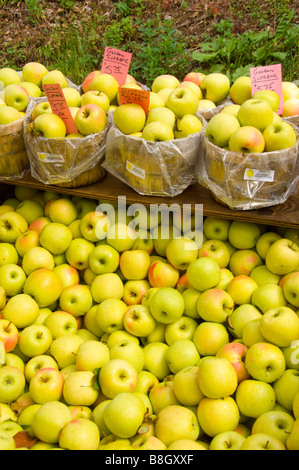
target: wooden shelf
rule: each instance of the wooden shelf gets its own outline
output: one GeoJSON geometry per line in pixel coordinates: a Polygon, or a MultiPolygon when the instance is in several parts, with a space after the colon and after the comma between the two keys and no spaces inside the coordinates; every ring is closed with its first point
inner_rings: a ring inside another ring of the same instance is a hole
{"type": "Polygon", "coordinates": [[[195,184],[186,189],[183,193],[175,197],[167,197],[145,196],[139,194],[127,185],[109,173],[100,181],[87,187],[73,188],[66,188],[50,185],[45,185],[36,180],[29,174],[25,175],[23,179],[2,182],[2,194],[6,185],[22,185],[43,190],[51,190],[72,195],[77,195],[93,199],[103,199],[109,201],[117,201],[118,196],[126,196],[127,205],[139,202],[149,207],[152,204],[165,204],[169,205],[176,204],[190,204],[193,213],[196,204],[203,204],[203,211],[205,216],[211,216],[234,220],[240,220],[275,226],[289,227],[299,229],[299,193],[295,196],[290,197],[285,203],[258,210],[240,211],[234,211],[215,201],[210,192],[198,184],[195,184]]]}

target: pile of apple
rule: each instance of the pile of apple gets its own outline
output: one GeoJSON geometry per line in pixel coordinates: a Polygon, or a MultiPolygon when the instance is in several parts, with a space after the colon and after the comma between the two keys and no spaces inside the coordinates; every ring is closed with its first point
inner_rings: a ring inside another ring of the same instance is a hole
{"type": "Polygon", "coordinates": [[[141,450],[237,450],[242,449],[299,450],[299,260],[298,231],[245,222],[205,217],[202,226],[195,226],[193,217],[189,215],[193,236],[182,231],[180,214],[173,213],[170,227],[162,217],[150,217],[150,209],[132,211],[115,204],[15,185],[13,194],[0,205],[0,449],[141,450]]]}
{"type": "MultiPolygon", "coordinates": [[[[178,78],[169,74],[160,75],[154,79],[150,92],[148,113],[146,114],[142,106],[135,103],[122,104],[117,106],[113,113],[114,122],[118,129],[126,135],[143,138],[148,141],[160,142],[183,138],[200,131],[204,125],[198,114],[201,110],[214,108],[229,95],[230,81],[226,75],[216,73],[205,75],[199,72],[191,72],[180,82],[178,78]]],[[[130,83],[123,86],[142,89],[140,85],[130,83]]]]}

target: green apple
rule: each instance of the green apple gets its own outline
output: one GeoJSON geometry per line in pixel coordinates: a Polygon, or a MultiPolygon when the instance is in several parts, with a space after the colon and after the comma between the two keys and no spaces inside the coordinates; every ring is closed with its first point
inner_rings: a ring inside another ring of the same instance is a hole
{"type": "Polygon", "coordinates": [[[64,335],[57,338],[52,341],[49,351],[56,361],[58,365],[60,370],[70,365],[75,364],[76,360],[76,356],[80,345],[85,340],[76,334],[67,334],[69,335],[64,335]]]}
{"type": "Polygon", "coordinates": [[[42,92],[40,88],[41,87],[39,87],[33,83],[29,82],[22,82],[22,86],[27,92],[29,96],[29,97],[38,98],[41,96],[42,92]]]}
{"type": "Polygon", "coordinates": [[[190,81],[200,86],[202,80],[205,75],[204,73],[196,71],[191,71],[193,72],[188,72],[185,76],[183,80],[184,82],[186,81],[190,81]]]}
{"type": "Polygon", "coordinates": [[[274,382],[273,387],[276,397],[277,402],[287,410],[292,411],[294,399],[299,390],[299,371],[291,368],[292,369],[286,369],[278,380],[274,382]]]}
{"type": "Polygon", "coordinates": [[[261,318],[256,318],[247,322],[246,322],[243,328],[242,340],[245,346],[249,348],[251,346],[256,343],[260,343],[265,341],[265,339],[262,334],[260,330],[260,322],[261,318]]]}
{"type": "Polygon", "coordinates": [[[28,228],[28,230],[26,231],[18,237],[15,243],[15,247],[19,255],[20,255],[22,259],[25,253],[30,247],[35,246],[39,246],[40,244],[39,239],[40,235],[40,231],[34,230],[28,228]]]}
{"type": "Polygon", "coordinates": [[[157,93],[150,91],[149,96],[149,105],[148,109],[149,111],[156,108],[157,107],[161,107],[165,105],[165,101],[163,97],[157,93]]]}
{"type": "Polygon", "coordinates": [[[149,282],[152,287],[170,287],[175,288],[179,279],[179,269],[178,269],[168,262],[166,257],[166,259],[158,259],[150,264],[148,271],[148,278],[149,282]]]}
{"type": "Polygon", "coordinates": [[[78,370],[69,374],[66,378],[64,382],[63,389],[63,398],[65,402],[69,405],[77,405],[90,406],[94,404],[98,398],[99,392],[98,388],[96,386],[96,379],[94,371],[88,370],[78,370]]]}
{"type": "Polygon", "coordinates": [[[123,317],[128,308],[128,306],[119,298],[109,296],[101,301],[97,307],[96,316],[96,321],[99,327],[106,333],[110,334],[114,331],[121,330],[123,329],[123,317]]]}
{"type": "Polygon", "coordinates": [[[119,253],[116,249],[111,246],[107,244],[101,244],[96,246],[91,250],[88,261],[89,261],[89,265],[92,270],[95,274],[102,274],[106,272],[115,272],[119,265],[119,257],[120,259],[119,253]]]}
{"type": "Polygon", "coordinates": [[[56,114],[52,113],[44,113],[36,117],[33,122],[33,129],[36,134],[46,138],[60,138],[65,137],[66,133],[66,127],[64,122],[62,118],[56,114]]]}
{"type": "Polygon", "coordinates": [[[55,265],[53,255],[46,248],[39,246],[33,246],[27,250],[24,254],[22,261],[22,267],[26,275],[28,276],[36,270],[44,268],[52,271],[55,265]]]}
{"type": "Polygon", "coordinates": [[[246,438],[239,433],[240,432],[234,431],[226,431],[228,432],[224,432],[220,433],[214,437],[213,438],[210,443],[209,450],[240,450],[241,447],[245,439],[246,438]]]}
{"type": "Polygon", "coordinates": [[[101,211],[96,210],[94,211],[90,211],[81,216],[81,220],[79,225],[79,229],[82,236],[86,239],[93,242],[97,242],[101,240],[105,239],[106,236],[111,224],[109,219],[107,215],[101,211]]]}
{"type": "Polygon", "coordinates": [[[189,265],[192,261],[196,260],[198,256],[198,249],[196,243],[192,240],[186,237],[173,238],[175,239],[170,240],[166,248],[166,257],[169,263],[177,269],[182,270],[186,270],[189,265]]]}
{"type": "Polygon", "coordinates": [[[235,103],[242,106],[243,102],[251,98],[252,97],[251,82],[251,78],[248,76],[239,76],[234,82],[231,86],[230,89],[230,97],[234,103],[235,103]]]}
{"type": "Polygon", "coordinates": [[[250,378],[249,374],[245,365],[244,360],[246,356],[247,350],[246,346],[240,342],[232,341],[233,342],[227,343],[222,346],[217,350],[216,357],[221,357],[227,359],[231,363],[235,370],[237,375],[238,383],[239,383],[246,379],[250,378]]]}
{"type": "Polygon", "coordinates": [[[230,252],[227,246],[223,241],[215,239],[211,239],[204,242],[198,252],[198,257],[209,257],[215,259],[221,268],[225,268],[228,266],[230,259],[230,252]]]}
{"type": "Polygon", "coordinates": [[[17,264],[19,259],[18,253],[15,246],[11,243],[1,242],[0,245],[0,266],[2,266],[5,264],[17,264]]]}
{"type": "Polygon", "coordinates": [[[184,79],[178,86],[178,88],[184,87],[188,87],[194,91],[200,101],[203,97],[202,91],[199,84],[193,82],[193,81],[188,80],[184,81],[184,79]]]}
{"type": "Polygon", "coordinates": [[[195,115],[198,109],[198,102],[199,100],[194,91],[186,87],[177,88],[170,93],[167,99],[166,103],[166,107],[172,110],[178,118],[182,118],[186,114],[190,114],[195,115]]]}
{"type": "Polygon", "coordinates": [[[161,287],[153,296],[151,300],[149,305],[151,313],[156,320],[162,323],[168,324],[174,321],[179,319],[183,315],[184,309],[184,301],[182,296],[179,291],[172,287],[161,287]]]}
{"type": "Polygon", "coordinates": [[[54,266],[53,271],[55,273],[62,283],[63,288],[64,288],[70,285],[77,284],[78,284],[80,279],[78,270],[72,266],[66,263],[62,263],[54,266]]]}
{"type": "Polygon", "coordinates": [[[137,305],[131,305],[124,313],[122,319],[125,330],[129,333],[134,336],[141,337],[146,337],[152,333],[156,329],[157,322],[151,313],[149,307],[144,305],[139,304],[137,305]]]}
{"type": "Polygon", "coordinates": [[[94,243],[82,237],[77,238],[73,239],[65,252],[65,256],[68,264],[75,268],[80,272],[85,269],[89,267],[89,256],[91,252],[95,247],[94,243]]]}
{"type": "Polygon", "coordinates": [[[169,347],[165,342],[158,341],[154,341],[145,345],[143,349],[144,355],[144,370],[151,372],[156,378],[160,381],[170,374],[170,370],[166,358],[166,352],[169,347]]]}
{"type": "Polygon", "coordinates": [[[216,108],[216,105],[212,100],[208,99],[200,99],[198,103],[198,113],[205,112],[203,111],[208,111],[212,110],[216,108]]]}
{"type": "Polygon", "coordinates": [[[282,117],[286,117],[295,116],[299,114],[299,93],[298,91],[298,95],[295,97],[290,98],[283,103],[283,110],[282,117]]]}
{"type": "Polygon", "coordinates": [[[281,411],[274,410],[272,411],[266,412],[257,418],[254,422],[252,428],[252,434],[263,433],[273,436],[285,444],[288,438],[292,431],[295,419],[288,413],[281,411]]]}
{"type": "Polygon", "coordinates": [[[39,87],[40,87],[42,82],[42,78],[48,71],[46,67],[41,63],[37,62],[27,62],[22,68],[22,76],[23,80],[29,82],[33,83],[39,87]]]}
{"type": "Polygon", "coordinates": [[[258,224],[247,222],[234,220],[230,225],[229,230],[228,239],[232,246],[238,249],[250,249],[255,247],[257,241],[261,235],[261,230],[258,224]]]}
{"type": "Polygon", "coordinates": [[[268,152],[277,151],[296,146],[297,138],[296,133],[293,127],[288,122],[281,121],[281,122],[269,124],[263,131],[263,136],[265,143],[265,151],[268,152]]]}
{"type": "Polygon", "coordinates": [[[277,450],[286,450],[285,445],[278,439],[266,433],[257,433],[247,437],[241,446],[240,450],[277,450]]]}
{"type": "Polygon", "coordinates": [[[28,199],[24,199],[26,200],[21,201],[17,207],[16,207],[15,211],[24,217],[28,224],[28,225],[36,219],[43,216],[44,212],[43,208],[39,202],[32,199],[32,200],[28,199]]]}
{"type": "Polygon", "coordinates": [[[147,141],[160,142],[168,141],[174,139],[174,134],[173,129],[169,124],[164,121],[154,121],[145,125],[142,131],[142,133],[141,137],[147,141]]]}
{"type": "Polygon", "coordinates": [[[75,284],[63,288],[59,297],[59,301],[61,309],[77,317],[83,315],[92,307],[93,303],[93,299],[91,291],[89,286],[82,284],[75,284]]]}
{"type": "Polygon", "coordinates": [[[240,414],[238,407],[235,400],[229,396],[230,397],[212,398],[204,397],[199,403],[197,410],[197,415],[199,424],[204,433],[213,438],[214,437],[223,432],[234,431],[239,424],[240,414]]]}
{"type": "Polygon", "coordinates": [[[222,148],[227,147],[232,134],[240,128],[240,124],[237,118],[231,114],[225,113],[218,113],[213,116],[209,121],[206,127],[206,136],[211,142],[217,146],[222,148]]]}
{"type": "Polygon", "coordinates": [[[252,126],[263,132],[266,127],[272,123],[273,119],[273,110],[269,102],[262,99],[252,99],[247,100],[242,104],[237,116],[241,126],[252,126]]]}
{"type": "Polygon", "coordinates": [[[298,438],[299,432],[299,419],[296,419],[291,432],[287,439],[286,444],[287,450],[298,450],[299,448],[298,442],[299,442],[298,438]]]}
{"type": "Polygon", "coordinates": [[[68,107],[80,107],[81,105],[81,96],[78,90],[75,88],[68,86],[63,88],[62,87],[62,91],[68,107]]]}
{"type": "Polygon", "coordinates": [[[5,291],[7,297],[11,297],[15,295],[23,292],[23,288],[26,280],[26,275],[23,269],[19,265],[15,264],[5,264],[0,267],[0,285],[5,291]]]}
{"type": "Polygon", "coordinates": [[[182,315],[179,319],[171,323],[166,325],[165,332],[165,340],[168,345],[172,344],[175,341],[185,339],[192,340],[193,336],[198,324],[196,320],[185,315],[182,315]]]}
{"type": "Polygon", "coordinates": [[[147,251],[143,250],[135,249],[133,250],[126,250],[121,253],[119,261],[119,265],[123,276],[127,279],[134,280],[141,280],[146,278],[147,276],[150,265],[150,256],[147,251]]]}
{"type": "Polygon", "coordinates": [[[34,356],[28,360],[25,365],[24,371],[25,377],[28,383],[29,384],[34,375],[40,370],[46,368],[54,368],[59,369],[58,365],[54,358],[47,354],[43,354],[45,355],[40,355],[34,356]]]}
{"type": "Polygon", "coordinates": [[[212,288],[203,292],[199,297],[197,303],[197,311],[200,317],[201,318],[206,321],[213,322],[224,323],[234,308],[234,301],[232,297],[228,292],[222,289],[212,288]]]}
{"type": "Polygon", "coordinates": [[[30,100],[29,95],[26,89],[20,84],[8,84],[4,89],[4,100],[7,106],[10,106],[21,112],[25,112],[30,100]]]}
{"type": "Polygon", "coordinates": [[[252,418],[257,418],[264,413],[273,410],[275,405],[276,400],[276,396],[272,385],[266,382],[258,380],[252,379],[248,379],[241,382],[238,386],[236,393],[236,402],[241,414],[247,417],[252,418]]]}
{"type": "Polygon", "coordinates": [[[7,243],[15,243],[16,239],[24,232],[28,229],[28,224],[25,218],[20,214],[14,211],[10,212],[7,212],[0,215],[0,241],[7,243]]]}
{"type": "Polygon", "coordinates": [[[56,311],[49,314],[44,321],[44,324],[51,332],[53,340],[60,336],[67,334],[76,334],[78,327],[76,319],[73,315],[67,312],[63,311],[56,311]]]}
{"type": "Polygon", "coordinates": [[[228,331],[236,338],[242,339],[243,335],[243,331],[246,324],[250,321],[256,319],[260,319],[262,316],[262,314],[256,307],[249,303],[250,304],[243,304],[234,309],[231,313],[228,318],[228,331]]]}
{"type": "Polygon", "coordinates": [[[42,85],[53,84],[58,84],[63,88],[68,87],[68,82],[66,78],[63,73],[59,70],[56,69],[54,70],[49,71],[42,76],[42,85]]]}
{"type": "Polygon", "coordinates": [[[154,436],[150,435],[146,435],[146,436],[137,437],[133,439],[132,445],[132,449],[137,450],[152,450],[156,451],[161,450],[166,450],[167,448],[166,446],[161,440],[154,436]]]}
{"type": "Polygon", "coordinates": [[[175,139],[184,138],[188,137],[190,134],[194,134],[200,132],[203,127],[202,121],[196,116],[192,114],[186,114],[179,119],[178,119],[176,123],[176,127],[174,131],[174,135],[175,139]]]}
{"type": "MultiPolygon", "coordinates": [[[[283,282],[282,288],[287,301],[293,306],[298,307],[299,307],[298,286],[298,282],[299,272],[295,271],[284,276],[282,280],[283,282]]],[[[1,272],[1,267],[0,270],[1,272]]]]}
{"type": "Polygon", "coordinates": [[[250,276],[250,277],[254,279],[259,286],[263,285],[264,284],[279,284],[279,283],[281,276],[271,273],[266,266],[267,265],[260,265],[262,266],[257,266],[251,271],[250,276]]]}
{"type": "Polygon", "coordinates": [[[299,317],[292,309],[286,306],[282,306],[274,309],[267,310],[262,317],[260,325],[261,331],[266,340],[278,346],[279,348],[288,347],[299,338],[299,317]]]}
{"type": "Polygon", "coordinates": [[[91,451],[94,450],[98,450],[100,442],[100,434],[98,426],[92,420],[85,418],[78,418],[70,421],[65,424],[59,435],[59,448],[74,451],[79,450],[87,450],[91,451]]]}
{"type": "Polygon", "coordinates": [[[81,106],[82,106],[86,104],[93,103],[97,104],[102,108],[105,113],[106,114],[107,114],[109,109],[110,103],[108,96],[104,93],[100,91],[92,90],[85,92],[81,97],[81,106]]]}
{"type": "Polygon", "coordinates": [[[191,286],[201,292],[207,290],[216,286],[220,281],[221,277],[221,273],[219,264],[214,259],[207,257],[203,257],[195,260],[190,263],[186,270],[187,278],[191,286]]]}
{"type": "Polygon", "coordinates": [[[10,67],[4,67],[0,69],[0,81],[2,81],[5,87],[10,84],[20,84],[22,80],[22,78],[20,74],[15,70],[10,67]]]}
{"type": "Polygon", "coordinates": [[[32,429],[36,437],[42,441],[48,443],[53,443],[53,444],[58,442],[60,432],[67,423],[71,421],[72,417],[71,411],[67,405],[59,401],[51,401],[46,403],[39,407],[34,416],[32,424],[32,429]]]}
{"type": "Polygon", "coordinates": [[[19,337],[19,346],[20,350],[25,356],[30,357],[45,354],[48,350],[52,342],[52,336],[50,330],[44,325],[33,324],[26,327],[20,332],[19,337]]]}
{"type": "Polygon", "coordinates": [[[228,239],[229,228],[231,223],[231,221],[227,219],[223,219],[216,217],[211,216],[207,216],[204,221],[203,224],[203,230],[204,234],[207,238],[208,239],[215,239],[223,241],[227,241],[228,239]]]}
{"type": "Polygon", "coordinates": [[[82,84],[82,89],[84,93],[90,90],[94,90],[103,92],[108,96],[110,103],[116,98],[119,87],[117,80],[110,74],[102,73],[100,71],[96,70],[87,75],[82,84]]]}
{"type": "Polygon", "coordinates": [[[231,256],[229,264],[229,268],[233,275],[236,276],[241,275],[245,275],[249,276],[254,268],[263,264],[263,261],[258,254],[254,249],[237,249],[231,256]]]}
{"type": "Polygon", "coordinates": [[[199,387],[197,378],[198,376],[198,366],[188,366],[182,369],[174,375],[172,383],[172,390],[175,396],[181,405],[186,406],[197,406],[204,397],[199,387]]]}
{"type": "Polygon", "coordinates": [[[5,125],[9,124],[14,121],[18,120],[24,117],[22,113],[15,108],[11,106],[2,106],[4,105],[0,106],[0,125],[5,125]]]}
{"type": "Polygon", "coordinates": [[[56,275],[53,270],[46,268],[41,268],[35,270],[29,274],[24,284],[23,291],[24,293],[32,296],[36,301],[40,308],[48,307],[58,300],[63,290],[62,284],[60,280],[56,275]]]}
{"type": "Polygon", "coordinates": [[[30,393],[32,398],[36,403],[43,404],[54,401],[58,401],[62,398],[64,383],[64,377],[61,371],[60,372],[57,368],[47,367],[36,372],[30,381],[29,388],[30,393]]]}
{"type": "Polygon", "coordinates": [[[33,107],[31,115],[32,120],[33,122],[38,115],[47,113],[50,114],[52,113],[52,110],[48,101],[46,101],[38,103],[33,107]]]}
{"type": "Polygon", "coordinates": [[[143,421],[146,410],[146,408],[143,402],[136,394],[125,392],[123,392],[114,397],[105,408],[104,413],[104,422],[113,434],[121,438],[129,438],[135,436],[143,421]]]}
{"type": "Polygon", "coordinates": [[[265,263],[267,267],[272,273],[280,275],[284,275],[297,270],[299,263],[299,246],[293,241],[285,238],[281,238],[281,239],[274,242],[269,249],[266,256],[265,263]]]}
{"type": "Polygon", "coordinates": [[[175,124],[176,117],[174,113],[169,109],[164,106],[160,107],[156,107],[150,110],[147,115],[146,121],[146,125],[152,122],[160,121],[165,122],[173,129],[175,124]]]}
{"type": "Polygon", "coordinates": [[[220,348],[229,342],[229,335],[224,325],[220,323],[205,321],[198,325],[194,332],[192,340],[201,356],[214,356],[220,348]]]}
{"type": "Polygon", "coordinates": [[[150,283],[146,280],[148,279],[142,279],[140,280],[129,280],[125,282],[124,287],[123,296],[123,300],[128,306],[141,304],[142,302],[143,297],[147,291],[151,288],[150,283]]]}
{"type": "Polygon", "coordinates": [[[279,96],[275,91],[271,90],[260,90],[255,92],[252,96],[253,99],[263,99],[269,102],[274,112],[277,112],[279,105],[279,96]]]}
{"type": "Polygon", "coordinates": [[[262,259],[265,260],[267,252],[271,245],[276,241],[282,238],[282,237],[279,233],[271,231],[266,231],[266,232],[262,234],[259,238],[256,243],[256,250],[262,259]]]}
{"type": "Polygon", "coordinates": [[[14,438],[9,432],[2,430],[1,429],[0,436],[0,450],[16,450],[16,446],[14,438]]]}
{"type": "Polygon", "coordinates": [[[170,344],[166,352],[166,358],[170,371],[175,374],[186,367],[190,366],[194,366],[199,362],[200,356],[197,349],[195,345],[191,339],[177,339],[170,344]]]}
{"type": "Polygon", "coordinates": [[[282,81],[283,100],[284,102],[298,92],[298,87],[296,84],[296,83],[289,81],[282,81]]]}
{"type": "Polygon", "coordinates": [[[132,363],[125,359],[111,359],[104,364],[100,370],[99,375],[98,381],[101,389],[104,395],[108,398],[112,399],[118,395],[123,392],[133,392],[137,386],[138,378],[138,373],[132,363]]]}
{"type": "Polygon", "coordinates": [[[164,88],[168,88],[173,89],[177,88],[180,83],[180,82],[175,76],[168,74],[163,74],[158,76],[154,79],[154,80],[151,87],[151,90],[156,93],[162,89],[164,88]]]}
{"type": "Polygon", "coordinates": [[[260,286],[253,292],[252,297],[252,304],[258,308],[262,313],[266,313],[266,311],[275,308],[284,307],[287,303],[283,293],[283,289],[279,285],[275,284],[265,284],[260,286]]]}
{"type": "Polygon", "coordinates": [[[143,369],[144,361],[144,357],[143,350],[141,346],[135,342],[129,339],[125,339],[118,342],[111,346],[109,350],[111,359],[124,359],[131,363],[134,366],[138,373],[143,369]]]}
{"type": "Polygon", "coordinates": [[[200,86],[203,94],[203,98],[213,101],[217,106],[221,102],[226,99],[229,93],[230,89],[230,80],[225,74],[221,73],[208,73],[202,80],[200,86]]]}
{"type": "Polygon", "coordinates": [[[44,226],[40,234],[40,239],[39,237],[40,245],[49,251],[54,255],[63,253],[68,249],[69,245],[72,240],[72,233],[70,229],[65,225],[60,223],[50,222],[44,226]]]}
{"type": "Polygon", "coordinates": [[[117,222],[114,224],[112,224],[108,230],[106,238],[107,243],[115,248],[118,252],[122,252],[126,250],[130,250],[133,246],[135,242],[138,237],[138,233],[129,225],[125,223],[121,222],[117,222]]]}
{"type": "Polygon", "coordinates": [[[143,130],[146,120],[146,115],[142,106],[136,103],[127,103],[129,104],[124,104],[115,109],[113,116],[114,122],[116,126],[122,133],[126,134],[130,134],[141,131],[143,130]]]}
{"type": "Polygon", "coordinates": [[[28,294],[21,293],[15,295],[8,300],[2,312],[3,318],[8,320],[12,322],[18,329],[21,328],[21,329],[31,325],[35,321],[39,314],[39,307],[36,301],[28,294]]]}
{"type": "Polygon", "coordinates": [[[231,104],[226,106],[220,111],[224,113],[229,113],[235,115],[233,116],[237,117],[237,114],[240,108],[240,105],[238,104],[231,104]]]}
{"type": "Polygon", "coordinates": [[[247,369],[252,378],[268,383],[272,383],[280,378],[286,369],[286,364],[284,354],[278,346],[267,342],[259,342],[250,346],[246,354],[245,363],[247,369]]]}
{"type": "Polygon", "coordinates": [[[229,150],[234,152],[249,153],[263,153],[265,146],[265,140],[263,135],[256,127],[250,126],[242,126],[234,132],[231,136],[229,140],[228,145],[229,150]]]}
{"type": "Polygon", "coordinates": [[[184,315],[191,318],[192,319],[198,319],[199,317],[197,310],[197,301],[200,295],[200,292],[192,287],[187,287],[182,293],[185,305],[184,315]]]}
{"type": "Polygon", "coordinates": [[[7,420],[0,423],[0,433],[4,431],[11,435],[12,437],[16,435],[19,432],[23,431],[23,427],[14,421],[10,420],[7,420]]]}
{"type": "Polygon", "coordinates": [[[80,107],[76,114],[75,118],[75,122],[78,132],[86,136],[97,133],[101,132],[106,128],[107,122],[107,117],[103,109],[98,105],[93,103],[89,103],[80,107]]]}
{"type": "Polygon", "coordinates": [[[158,417],[155,426],[155,436],[159,439],[168,447],[171,443],[176,441],[179,439],[188,439],[196,441],[200,432],[200,427],[195,413],[186,407],[179,405],[171,405],[164,408],[158,413],[158,417]]]}
{"type": "Polygon", "coordinates": [[[226,359],[213,356],[207,356],[200,359],[198,363],[198,383],[201,391],[207,398],[222,398],[230,396],[236,391],[238,384],[238,380],[236,372],[231,363],[226,359]]]}
{"type": "Polygon", "coordinates": [[[10,403],[17,399],[24,391],[25,386],[26,382],[24,374],[19,368],[11,366],[5,365],[0,368],[0,401],[3,403],[10,403]]]}

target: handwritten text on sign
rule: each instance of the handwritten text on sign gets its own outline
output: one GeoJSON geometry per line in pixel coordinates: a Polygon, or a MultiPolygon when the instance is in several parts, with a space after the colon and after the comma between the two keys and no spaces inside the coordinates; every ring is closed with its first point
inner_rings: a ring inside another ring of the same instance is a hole
{"type": "Polygon", "coordinates": [[[127,75],[130,66],[131,56],[132,54],[127,52],[112,48],[106,46],[102,63],[101,73],[111,74],[117,81],[120,87],[126,82],[127,75]]]}
{"type": "Polygon", "coordinates": [[[283,105],[282,82],[282,77],[281,64],[273,64],[275,65],[255,67],[250,69],[251,84],[252,92],[252,96],[256,91],[267,90],[271,90],[277,93],[279,97],[279,103],[278,114],[281,114],[283,111],[283,105]]]}
{"type": "Polygon", "coordinates": [[[42,85],[50,105],[53,113],[61,117],[65,123],[66,127],[67,134],[76,133],[78,132],[74,121],[66,101],[60,85],[58,84],[50,84],[46,85],[42,85]]]}
{"type": "Polygon", "coordinates": [[[135,103],[136,103],[143,107],[144,110],[146,114],[148,113],[150,96],[150,92],[146,90],[141,90],[133,88],[125,87],[119,87],[119,96],[120,104],[135,103]]]}

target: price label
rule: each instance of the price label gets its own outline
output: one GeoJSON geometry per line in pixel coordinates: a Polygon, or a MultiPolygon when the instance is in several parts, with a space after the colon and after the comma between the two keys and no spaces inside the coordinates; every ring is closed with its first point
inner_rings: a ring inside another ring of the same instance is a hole
{"type": "Polygon", "coordinates": [[[137,89],[133,88],[119,87],[119,98],[120,104],[136,103],[143,107],[144,110],[146,114],[148,113],[150,96],[150,91],[137,89]]]}
{"type": "Polygon", "coordinates": [[[58,84],[49,84],[47,85],[43,85],[44,90],[47,98],[51,107],[52,112],[62,118],[66,126],[67,134],[76,133],[78,132],[74,121],[68,106],[60,85],[58,84]]]}
{"type": "Polygon", "coordinates": [[[279,106],[277,112],[278,114],[282,114],[283,110],[283,104],[282,81],[282,75],[281,64],[273,64],[275,65],[266,66],[254,67],[250,69],[251,84],[252,92],[252,96],[256,91],[267,90],[271,90],[277,93],[279,97],[279,106]]]}
{"type": "Polygon", "coordinates": [[[120,86],[124,85],[126,81],[127,76],[130,65],[131,55],[133,54],[110,47],[106,47],[104,53],[102,64],[101,73],[111,74],[116,80],[120,86]]]}

